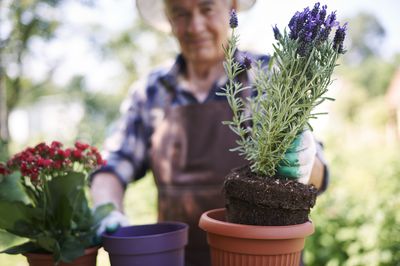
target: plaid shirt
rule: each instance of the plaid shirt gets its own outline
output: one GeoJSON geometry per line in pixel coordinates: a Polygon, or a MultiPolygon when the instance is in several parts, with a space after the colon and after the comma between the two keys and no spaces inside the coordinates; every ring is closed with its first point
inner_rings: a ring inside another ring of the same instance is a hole
{"type": "MultiPolygon", "coordinates": [[[[152,134],[155,128],[163,118],[166,105],[177,106],[192,104],[201,104],[191,93],[182,86],[182,77],[185,70],[185,60],[180,54],[173,65],[169,70],[163,69],[157,70],[151,73],[148,77],[147,83],[143,86],[133,89],[129,98],[123,102],[122,107],[123,115],[113,133],[106,141],[104,155],[107,161],[107,164],[93,173],[92,176],[99,172],[111,172],[115,174],[125,186],[133,180],[137,180],[144,176],[149,167],[150,160],[149,156],[150,140],[152,134]]],[[[204,102],[217,101],[226,101],[226,97],[216,95],[217,92],[221,92],[227,81],[227,76],[215,82],[210,89],[207,97],[204,102]]],[[[265,55],[256,55],[249,53],[237,52],[235,56],[239,61],[243,60],[245,54],[253,61],[261,61],[265,67],[269,61],[269,57],[265,55]]],[[[252,82],[247,72],[243,72],[239,78],[241,82],[249,84],[252,82]]],[[[324,188],[327,184],[327,178],[324,178],[325,182],[324,188]]],[[[318,156],[323,159],[322,152],[319,148],[321,156],[318,156]]]]}

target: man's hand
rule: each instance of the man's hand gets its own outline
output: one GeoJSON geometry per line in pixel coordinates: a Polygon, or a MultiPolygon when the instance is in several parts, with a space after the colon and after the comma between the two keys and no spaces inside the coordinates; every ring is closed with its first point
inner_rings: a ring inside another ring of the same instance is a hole
{"type": "Polygon", "coordinates": [[[97,230],[97,235],[100,237],[104,232],[111,233],[117,230],[119,227],[124,226],[128,226],[130,223],[128,218],[123,214],[120,211],[114,210],[100,222],[100,226],[97,230]]]}
{"type": "Polygon", "coordinates": [[[308,184],[310,178],[314,163],[316,155],[316,146],[314,138],[310,130],[306,130],[297,136],[287,151],[283,160],[278,164],[277,171],[278,175],[284,176],[289,178],[294,179],[304,184],[308,184]]]}

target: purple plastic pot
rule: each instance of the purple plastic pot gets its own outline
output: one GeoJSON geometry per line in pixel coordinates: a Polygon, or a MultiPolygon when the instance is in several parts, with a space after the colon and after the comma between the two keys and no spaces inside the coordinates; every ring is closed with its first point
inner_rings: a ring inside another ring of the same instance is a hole
{"type": "Polygon", "coordinates": [[[177,222],[160,222],[162,223],[124,227],[119,228],[116,232],[103,234],[103,247],[109,254],[110,261],[112,266],[163,266],[184,266],[184,250],[185,246],[188,242],[188,224],[177,222]]]}

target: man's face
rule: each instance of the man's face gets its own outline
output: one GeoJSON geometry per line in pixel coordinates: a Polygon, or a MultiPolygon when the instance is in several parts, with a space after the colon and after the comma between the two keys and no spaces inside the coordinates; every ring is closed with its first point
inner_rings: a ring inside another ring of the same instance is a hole
{"type": "Polygon", "coordinates": [[[211,62],[222,59],[224,55],[222,45],[226,45],[228,37],[229,23],[229,17],[230,5],[228,0],[166,0],[166,13],[171,25],[173,33],[178,40],[185,59],[194,63],[202,63],[211,62]]]}

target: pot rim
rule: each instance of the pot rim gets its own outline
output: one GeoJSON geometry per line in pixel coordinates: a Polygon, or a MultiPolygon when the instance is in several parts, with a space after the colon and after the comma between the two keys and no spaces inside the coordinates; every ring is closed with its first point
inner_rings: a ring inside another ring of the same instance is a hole
{"type": "Polygon", "coordinates": [[[182,226],[182,227],[176,230],[170,231],[164,233],[154,234],[143,235],[133,236],[117,236],[111,235],[114,233],[108,233],[106,232],[102,234],[102,238],[113,240],[118,239],[118,240],[135,238],[135,239],[139,240],[140,239],[144,239],[157,237],[170,235],[179,233],[188,229],[188,225],[186,223],[174,221],[162,221],[164,222],[159,222],[150,224],[134,225],[119,228],[118,230],[122,228],[144,227],[149,227],[159,225],[178,225],[182,226]]]}
{"type": "Polygon", "coordinates": [[[102,237],[104,249],[110,254],[119,256],[120,255],[125,256],[150,255],[148,254],[169,252],[172,250],[180,250],[186,246],[188,242],[188,226],[186,223],[171,221],[165,221],[157,223],[151,224],[137,225],[122,227],[112,234],[103,234],[102,237]]]}
{"type": "MultiPolygon", "coordinates": [[[[40,258],[48,257],[49,255],[52,256],[53,256],[53,253],[40,253],[28,252],[26,253],[22,253],[22,255],[26,257],[29,256],[33,258],[39,259],[40,258]]],[[[102,247],[100,246],[93,246],[91,247],[85,248],[83,256],[91,254],[98,252],[98,250],[102,247]]]]}
{"type": "Polygon", "coordinates": [[[280,226],[270,226],[248,225],[231,223],[225,221],[225,208],[216,209],[210,210],[202,214],[199,223],[199,227],[205,231],[211,233],[238,238],[257,239],[285,239],[304,238],[310,235],[314,232],[314,227],[311,220],[301,224],[280,226]]]}

